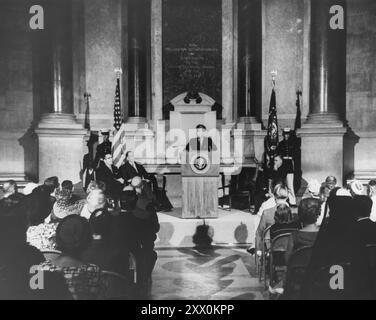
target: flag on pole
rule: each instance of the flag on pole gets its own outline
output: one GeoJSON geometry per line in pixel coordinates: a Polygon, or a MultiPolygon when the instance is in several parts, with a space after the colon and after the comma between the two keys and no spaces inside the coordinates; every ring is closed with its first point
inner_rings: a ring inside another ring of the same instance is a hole
{"type": "Polygon", "coordinates": [[[114,127],[115,129],[113,138],[112,149],[113,164],[119,168],[123,162],[125,158],[125,152],[124,154],[125,145],[124,141],[125,133],[123,120],[121,114],[121,110],[120,87],[120,80],[118,76],[115,93],[114,114],[114,127]]]}
{"type": "Polygon", "coordinates": [[[84,95],[86,102],[85,120],[84,121],[84,128],[90,131],[90,99],[91,95],[89,93],[85,92],[84,95]]]}
{"type": "Polygon", "coordinates": [[[278,137],[278,124],[277,119],[276,100],[276,96],[275,92],[274,87],[273,87],[270,100],[269,111],[268,125],[267,130],[266,147],[266,151],[269,156],[271,165],[273,164],[276,150],[278,143],[279,138],[278,137]]]}

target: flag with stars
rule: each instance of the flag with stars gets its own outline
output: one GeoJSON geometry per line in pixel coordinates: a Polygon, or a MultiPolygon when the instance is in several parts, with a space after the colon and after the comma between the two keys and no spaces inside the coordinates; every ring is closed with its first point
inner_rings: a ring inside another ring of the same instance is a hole
{"type": "Polygon", "coordinates": [[[116,90],[115,93],[114,116],[114,127],[115,129],[113,138],[112,149],[113,164],[118,167],[120,167],[125,158],[125,144],[124,140],[125,136],[124,123],[121,114],[121,110],[120,87],[120,80],[121,79],[117,78],[116,90]]]}
{"type": "Polygon", "coordinates": [[[121,109],[120,90],[120,80],[118,77],[117,82],[115,95],[114,114],[114,128],[117,130],[119,130],[121,126],[122,122],[121,113],[121,109]]]}

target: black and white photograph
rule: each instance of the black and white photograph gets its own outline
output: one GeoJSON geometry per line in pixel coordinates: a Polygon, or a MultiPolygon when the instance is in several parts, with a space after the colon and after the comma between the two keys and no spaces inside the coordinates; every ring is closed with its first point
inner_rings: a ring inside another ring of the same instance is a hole
{"type": "Polygon", "coordinates": [[[0,0],[0,300],[131,300],[127,307],[140,319],[185,318],[191,315],[236,317],[240,309],[251,310],[251,300],[376,300],[376,0],[0,0]]]}

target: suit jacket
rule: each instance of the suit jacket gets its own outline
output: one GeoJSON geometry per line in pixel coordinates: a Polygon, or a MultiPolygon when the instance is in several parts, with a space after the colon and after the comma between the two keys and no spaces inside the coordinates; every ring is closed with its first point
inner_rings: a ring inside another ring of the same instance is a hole
{"type": "Polygon", "coordinates": [[[376,223],[372,221],[368,218],[363,218],[359,219],[355,226],[355,231],[356,237],[360,240],[363,245],[372,244],[376,244],[376,223]]]}
{"type": "Polygon", "coordinates": [[[112,142],[108,141],[105,141],[103,142],[97,146],[95,159],[93,164],[94,168],[97,168],[98,164],[99,166],[100,159],[104,157],[106,153],[111,153],[112,147],[112,142]]]}
{"type": "Polygon", "coordinates": [[[107,167],[103,161],[101,161],[97,170],[96,171],[96,179],[105,183],[106,185],[106,193],[110,196],[115,199],[118,199],[122,190],[122,184],[118,181],[116,179],[120,178],[119,171],[116,167],[117,166],[112,166],[112,171],[107,167]]]}
{"type": "Polygon", "coordinates": [[[216,151],[216,147],[210,137],[205,137],[201,138],[203,139],[202,143],[200,143],[198,142],[198,138],[194,138],[190,140],[188,144],[186,146],[186,151],[191,151],[189,150],[196,151],[206,151],[210,152],[212,151],[216,151]]]}
{"type": "Polygon", "coordinates": [[[126,184],[130,182],[127,182],[132,179],[132,178],[136,176],[140,176],[143,179],[148,179],[149,175],[145,169],[142,164],[135,162],[135,163],[137,170],[127,161],[119,168],[120,175],[125,181],[126,184]]]}

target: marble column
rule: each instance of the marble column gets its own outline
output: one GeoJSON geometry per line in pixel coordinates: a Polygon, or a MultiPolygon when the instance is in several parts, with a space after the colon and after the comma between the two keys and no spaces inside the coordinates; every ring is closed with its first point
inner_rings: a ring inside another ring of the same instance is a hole
{"type": "Polygon", "coordinates": [[[72,57],[72,32],[71,28],[72,4],[70,0],[53,0],[48,2],[47,11],[49,14],[46,18],[46,27],[49,31],[47,44],[49,48],[45,48],[50,54],[49,59],[43,67],[50,67],[50,75],[49,80],[52,84],[51,89],[44,94],[51,96],[46,101],[52,101],[52,104],[44,106],[41,118],[35,131],[38,135],[39,151],[38,171],[39,175],[39,182],[50,176],[57,176],[62,179],[69,179],[76,183],[79,181],[80,163],[82,160],[82,152],[83,138],[86,132],[81,125],[77,123],[75,115],[73,114],[72,57]]]}
{"type": "MultiPolygon", "coordinates": [[[[345,11],[345,1],[322,0],[310,2],[310,18],[311,22],[310,45],[309,114],[307,120],[297,134],[302,138],[302,163],[303,179],[308,180],[313,178],[322,181],[329,174],[336,176],[338,181],[342,182],[344,170],[344,136],[347,130],[344,126],[346,101],[346,29],[331,29],[329,22],[332,16],[329,9],[334,5],[341,5],[345,11]]],[[[343,16],[346,17],[346,11],[343,16]]]]}
{"type": "Polygon", "coordinates": [[[261,48],[262,44],[261,11],[261,0],[238,0],[237,16],[238,22],[238,63],[237,72],[238,76],[237,87],[237,115],[239,120],[236,131],[234,129],[234,137],[235,141],[241,141],[242,148],[238,148],[237,153],[241,150],[241,154],[236,154],[235,157],[237,161],[250,162],[255,157],[261,160],[263,149],[263,141],[265,133],[258,118],[261,112],[261,84],[262,80],[261,73],[261,48]]]}
{"type": "Polygon", "coordinates": [[[151,93],[153,126],[155,135],[156,163],[165,163],[165,130],[166,122],[163,118],[162,113],[163,101],[162,74],[163,76],[162,63],[162,0],[152,0],[151,5],[151,93]]]}
{"type": "Polygon", "coordinates": [[[146,84],[147,86],[147,69],[146,65],[147,61],[147,43],[150,21],[150,0],[129,0],[128,5],[128,115],[129,117],[128,122],[133,123],[145,123],[146,118],[147,100],[146,98],[147,92],[146,84]]]}
{"type": "Polygon", "coordinates": [[[222,0],[222,101],[223,111],[222,116],[227,125],[233,123],[234,118],[233,115],[233,107],[234,83],[233,79],[234,71],[234,24],[233,0],[222,0]]]}

